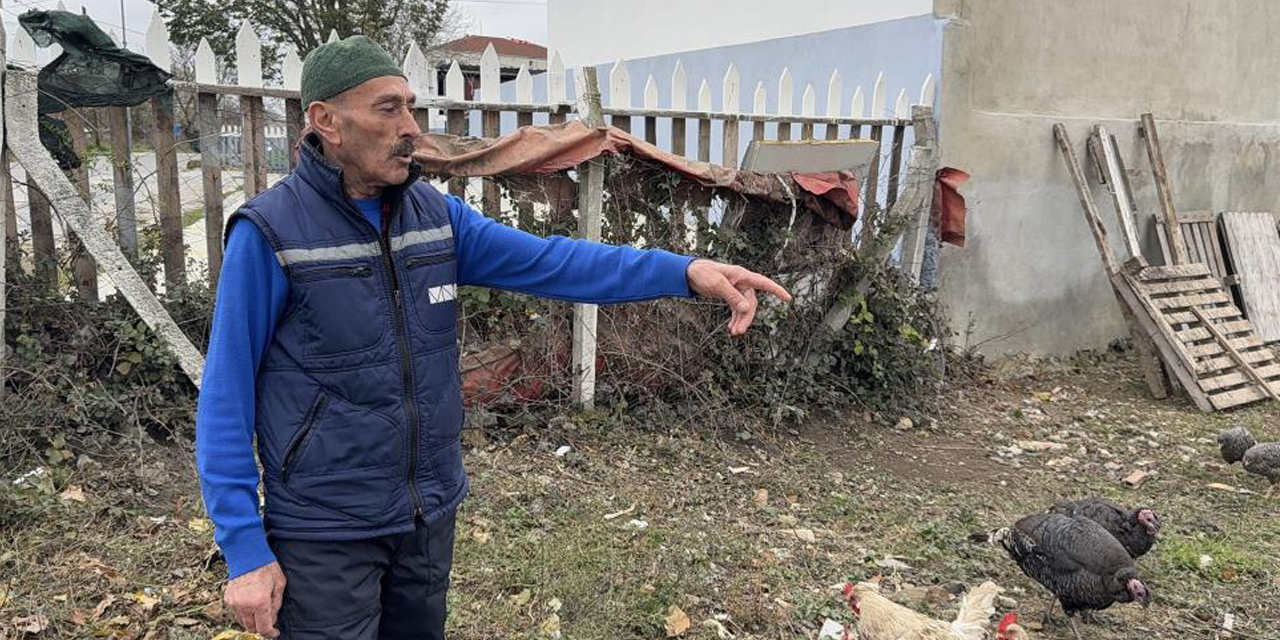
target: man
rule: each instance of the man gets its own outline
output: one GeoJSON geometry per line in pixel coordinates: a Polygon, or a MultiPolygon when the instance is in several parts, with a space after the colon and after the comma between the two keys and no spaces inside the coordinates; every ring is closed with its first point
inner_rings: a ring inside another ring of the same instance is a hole
{"type": "Polygon", "coordinates": [[[463,421],[458,371],[456,285],[483,285],[573,301],[611,303],[696,294],[718,297],[732,306],[731,333],[742,334],[753,321],[759,289],[789,301],[789,293],[768,278],[741,268],[654,250],[646,251],[557,237],[542,239],[502,225],[418,180],[418,167],[409,159],[420,133],[411,111],[415,98],[398,66],[375,42],[358,35],[316,48],[304,62],[301,91],[312,133],[303,140],[298,167],[291,175],[244,205],[231,217],[197,419],[196,455],[205,503],[230,570],[225,602],[243,627],[274,639],[443,639],[456,508],[468,491],[458,435],[463,421]],[[265,487],[265,517],[259,516],[258,481],[265,487]],[[255,436],[262,477],[253,459],[255,436]]]}

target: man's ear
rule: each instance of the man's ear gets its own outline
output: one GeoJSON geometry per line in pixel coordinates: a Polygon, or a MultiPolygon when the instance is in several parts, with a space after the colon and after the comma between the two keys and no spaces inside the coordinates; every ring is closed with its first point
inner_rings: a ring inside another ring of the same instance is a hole
{"type": "Polygon", "coordinates": [[[339,113],[337,107],[333,104],[317,100],[309,105],[307,111],[307,119],[313,131],[320,137],[323,142],[336,146],[341,144],[341,137],[338,126],[339,113]]]}

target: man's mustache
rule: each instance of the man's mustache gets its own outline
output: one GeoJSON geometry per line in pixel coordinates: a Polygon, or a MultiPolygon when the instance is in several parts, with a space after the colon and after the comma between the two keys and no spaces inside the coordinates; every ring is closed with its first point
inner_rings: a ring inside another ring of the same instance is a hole
{"type": "Polygon", "coordinates": [[[391,155],[394,157],[409,157],[416,149],[416,140],[412,139],[402,139],[395,145],[391,151],[391,155]]]}

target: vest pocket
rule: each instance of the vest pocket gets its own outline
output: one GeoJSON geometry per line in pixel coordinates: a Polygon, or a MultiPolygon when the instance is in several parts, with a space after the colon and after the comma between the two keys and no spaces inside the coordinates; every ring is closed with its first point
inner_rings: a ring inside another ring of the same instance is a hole
{"type": "Polygon", "coordinates": [[[429,333],[439,333],[456,330],[457,320],[457,305],[456,262],[454,253],[450,252],[414,256],[404,259],[403,263],[413,302],[414,312],[420,326],[429,333]]]}
{"type": "Polygon", "coordinates": [[[372,265],[366,264],[347,264],[310,267],[296,267],[291,270],[291,294],[297,307],[299,321],[306,337],[306,352],[308,356],[321,357],[361,351],[374,347],[385,338],[387,323],[379,321],[384,317],[383,292],[372,265]]]}

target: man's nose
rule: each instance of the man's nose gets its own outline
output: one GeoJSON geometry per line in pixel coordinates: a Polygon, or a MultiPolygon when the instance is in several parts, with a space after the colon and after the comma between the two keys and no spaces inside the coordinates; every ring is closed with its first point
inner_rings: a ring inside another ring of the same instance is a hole
{"type": "Polygon", "coordinates": [[[412,103],[402,111],[402,116],[399,120],[397,134],[401,137],[411,137],[416,138],[421,135],[421,130],[415,117],[415,113],[412,103]]]}

